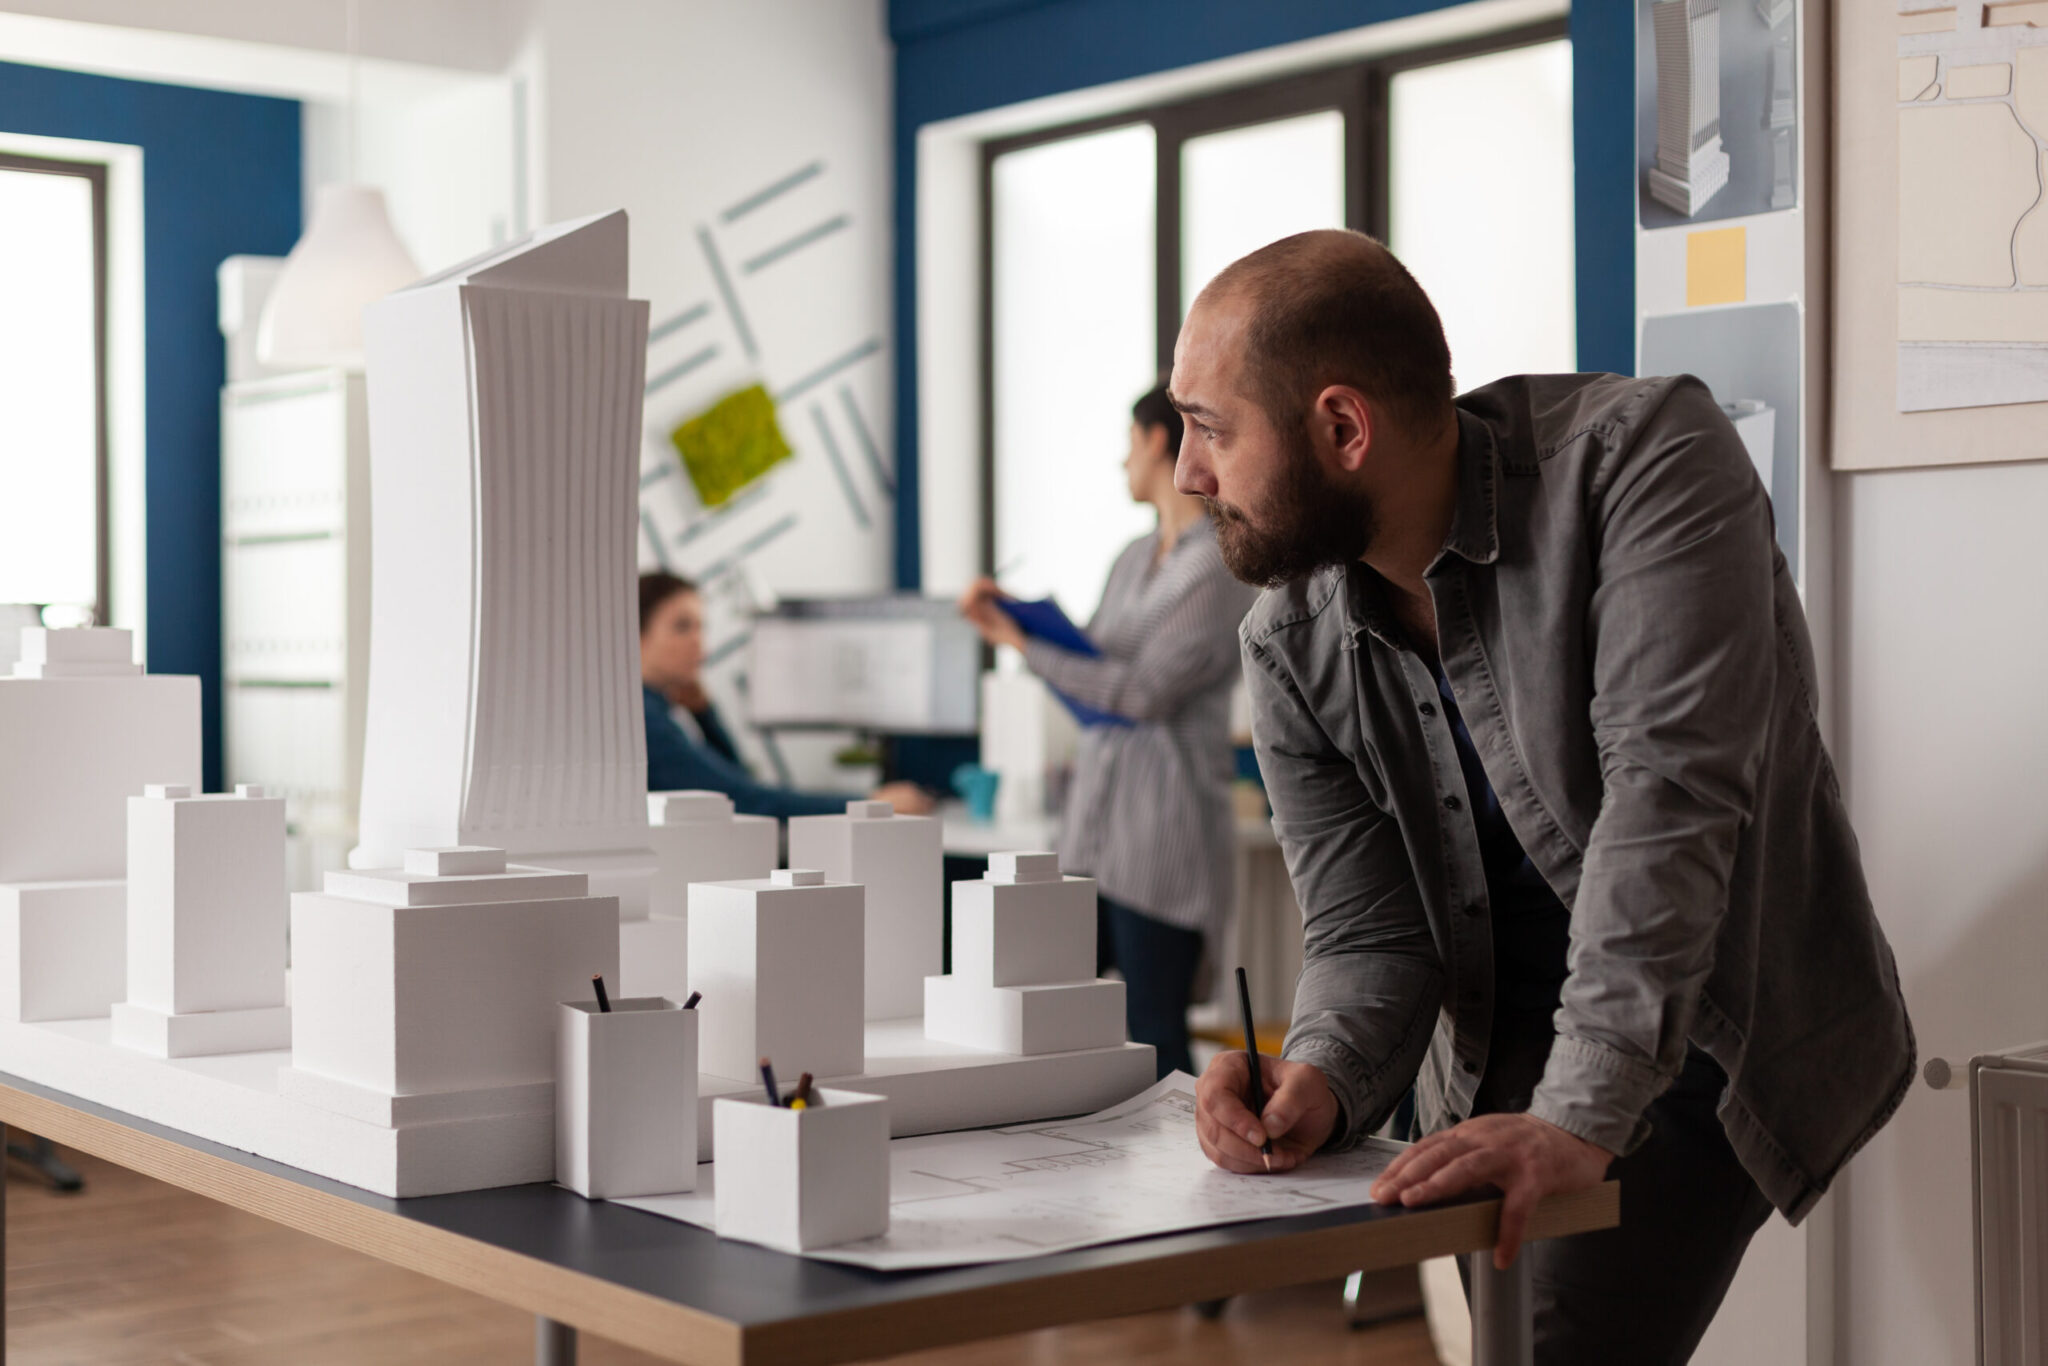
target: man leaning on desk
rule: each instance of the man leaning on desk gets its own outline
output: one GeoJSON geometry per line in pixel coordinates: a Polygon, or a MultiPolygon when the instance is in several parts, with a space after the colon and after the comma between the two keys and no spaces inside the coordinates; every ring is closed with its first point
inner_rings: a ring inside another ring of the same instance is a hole
{"type": "Polygon", "coordinates": [[[1176,482],[1207,499],[1231,571],[1268,589],[1240,630],[1258,756],[1305,924],[1305,957],[1283,1059],[1266,1064],[1263,1115],[1246,1108],[1247,1056],[1222,1054],[1200,1081],[1197,1131],[1210,1158],[1235,1172],[1263,1171],[1260,1142],[1271,1137],[1275,1171],[1369,1134],[1414,1085],[1424,1137],[1391,1165],[1374,1192],[1383,1203],[1420,1204],[1488,1185],[1504,1192],[1496,1265],[1512,1260],[1535,1202],[1615,1177],[1622,1184],[1622,1226],[1531,1247],[1539,1362],[1683,1362],[1691,1354],[1770,1209],[1798,1221],[1902,1100],[1915,1046],[1889,947],[1873,914],[1841,793],[1818,729],[1809,636],[1762,485],[1712,395],[1694,378],[1513,376],[1454,399],[1449,354],[1430,300],[1388,251],[1364,235],[1331,231],[1289,237],[1234,263],[1201,293],[1180,332],[1170,390],[1187,423],[1176,482]]]}

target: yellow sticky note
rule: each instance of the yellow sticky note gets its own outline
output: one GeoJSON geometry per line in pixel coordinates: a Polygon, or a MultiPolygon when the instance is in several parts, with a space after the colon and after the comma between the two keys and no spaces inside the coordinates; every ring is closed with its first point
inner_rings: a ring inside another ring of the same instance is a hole
{"type": "Polygon", "coordinates": [[[1739,226],[1688,233],[1686,247],[1686,301],[1688,307],[1745,302],[1746,296],[1746,228],[1739,226]]]}

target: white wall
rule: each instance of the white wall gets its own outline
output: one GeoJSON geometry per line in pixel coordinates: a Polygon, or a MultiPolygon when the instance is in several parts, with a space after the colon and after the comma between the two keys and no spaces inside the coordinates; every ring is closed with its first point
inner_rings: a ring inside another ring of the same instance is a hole
{"type": "MultiPolygon", "coordinates": [[[[1848,795],[1879,913],[1895,949],[1923,1057],[1959,1058],[2048,1037],[2048,565],[2039,555],[2048,500],[2048,463],[1839,476],[1837,640],[1848,795]]],[[[1841,1361],[1856,1366],[1918,1366],[1974,1360],[1968,1095],[1916,1086],[1894,1120],[1852,1167],[1843,1203],[1841,1361]]]]}
{"type": "MultiPolygon", "coordinates": [[[[706,581],[711,650],[734,647],[742,632],[740,609],[746,597],[881,592],[892,582],[894,426],[891,401],[894,354],[890,316],[891,57],[881,0],[752,0],[743,6],[703,0],[541,0],[534,19],[546,218],[558,219],[624,206],[632,224],[632,292],[652,302],[651,378],[716,348],[712,358],[650,395],[646,411],[642,559],[706,581]],[[669,431],[731,391],[758,382],[778,397],[780,427],[796,453],[722,513],[706,512],[680,474],[669,431]],[[843,220],[842,226],[750,273],[747,263],[809,231],[843,220]],[[859,356],[828,381],[788,398],[797,381],[850,354],[859,356]],[[762,190],[814,167],[799,183],[750,211],[734,212],[762,190]],[[704,243],[707,236],[737,297],[738,317],[717,286],[704,243]],[[665,336],[661,325],[702,305],[706,313],[665,336]]],[[[745,658],[740,649],[710,673],[714,693],[737,713],[733,674],[745,658]]]]}

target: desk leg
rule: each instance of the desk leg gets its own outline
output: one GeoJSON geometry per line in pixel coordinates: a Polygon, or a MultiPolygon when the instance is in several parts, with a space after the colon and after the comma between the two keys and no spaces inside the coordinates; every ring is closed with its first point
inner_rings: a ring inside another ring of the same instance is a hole
{"type": "Polygon", "coordinates": [[[535,1366],[576,1366],[578,1338],[577,1331],[574,1327],[543,1317],[535,1316],[535,1366]]]}
{"type": "Polygon", "coordinates": [[[1468,1254],[1472,1317],[1472,1366],[1533,1366],[1533,1302],[1531,1264],[1526,1248],[1507,1271],[1496,1271],[1491,1248],[1468,1254]]]}

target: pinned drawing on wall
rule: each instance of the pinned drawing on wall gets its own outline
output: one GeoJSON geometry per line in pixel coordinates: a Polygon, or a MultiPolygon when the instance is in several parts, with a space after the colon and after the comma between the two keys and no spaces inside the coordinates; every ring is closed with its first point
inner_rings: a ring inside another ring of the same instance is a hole
{"type": "Polygon", "coordinates": [[[1928,7],[1925,0],[1902,0],[1897,34],[1898,100],[1897,408],[1909,412],[2048,401],[2048,213],[2042,206],[2044,168],[2048,168],[2048,3],[1985,4],[1977,5],[1928,7]]]}
{"type": "Polygon", "coordinates": [[[1797,0],[1639,0],[1638,30],[1639,208],[1644,229],[1740,217],[1797,206],[1797,0]]]}
{"type": "Polygon", "coordinates": [[[707,509],[721,507],[794,453],[778,423],[775,403],[765,387],[757,383],[726,395],[707,409],[675,426],[669,437],[702,505],[707,509]]]}

